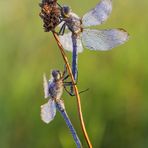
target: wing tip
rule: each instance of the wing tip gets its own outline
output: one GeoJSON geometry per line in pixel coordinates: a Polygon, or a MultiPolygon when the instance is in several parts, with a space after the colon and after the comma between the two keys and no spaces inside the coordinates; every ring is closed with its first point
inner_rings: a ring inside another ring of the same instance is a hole
{"type": "Polygon", "coordinates": [[[43,85],[46,80],[46,74],[44,72],[42,78],[43,76],[42,80],[43,78],[43,85]]]}
{"type": "Polygon", "coordinates": [[[110,4],[110,5],[112,9],[112,0],[101,0],[100,3],[102,2],[106,2],[105,1],[109,4],[110,4]]]}
{"type": "Polygon", "coordinates": [[[41,119],[44,123],[48,124],[52,121],[47,121],[43,119],[42,114],[41,115],[41,119]]]}
{"type": "Polygon", "coordinates": [[[128,32],[126,30],[122,28],[119,28],[117,29],[123,32],[128,32]]]}
{"type": "Polygon", "coordinates": [[[48,121],[44,119],[44,115],[45,111],[44,110],[44,105],[46,104],[44,104],[40,106],[40,110],[41,110],[40,114],[41,118],[42,121],[47,124],[51,122],[52,121],[48,121]]]}
{"type": "Polygon", "coordinates": [[[47,80],[46,73],[43,73],[43,85],[44,93],[44,97],[45,99],[49,97],[49,93],[47,93],[48,81],[47,80]]]}
{"type": "Polygon", "coordinates": [[[54,118],[56,114],[56,108],[54,108],[53,104],[54,106],[53,102],[54,104],[53,100],[49,99],[50,100],[46,103],[40,106],[40,112],[41,120],[47,124],[51,122],[54,118]]]}
{"type": "Polygon", "coordinates": [[[46,73],[43,73],[43,83],[46,79],[46,73]]]}
{"type": "Polygon", "coordinates": [[[130,35],[126,30],[122,28],[119,28],[117,29],[126,35],[126,40],[129,40],[130,36],[130,35]]]}

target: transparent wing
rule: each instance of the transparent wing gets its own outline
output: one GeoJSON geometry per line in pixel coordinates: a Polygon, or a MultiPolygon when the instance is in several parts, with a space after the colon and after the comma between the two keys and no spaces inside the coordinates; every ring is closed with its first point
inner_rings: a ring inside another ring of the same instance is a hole
{"type": "Polygon", "coordinates": [[[85,47],[89,48],[87,49],[96,50],[103,50],[101,51],[109,50],[117,46],[122,44],[126,41],[127,41],[129,37],[127,32],[126,31],[122,29],[118,29],[98,30],[85,29],[82,35],[82,41],[85,47]]]}
{"type": "Polygon", "coordinates": [[[51,122],[54,118],[56,114],[56,106],[54,100],[50,99],[49,100],[46,104],[45,104],[41,106],[41,119],[46,123],[47,123],[51,122]]]}
{"type": "Polygon", "coordinates": [[[48,81],[45,74],[43,76],[43,82],[44,94],[44,98],[50,97],[49,96],[49,92],[48,81]]]}
{"type": "Polygon", "coordinates": [[[96,6],[95,8],[94,8],[83,16],[82,21],[83,26],[85,27],[98,25],[102,23],[107,20],[108,17],[112,10],[112,0],[101,0],[96,6]]]}
{"type": "MultiPolygon", "coordinates": [[[[70,31],[69,33],[65,33],[63,36],[59,36],[60,42],[65,50],[70,51],[72,52],[73,50],[72,37],[71,39],[72,34],[70,31]]],[[[81,38],[79,35],[77,38],[77,49],[79,53],[83,52],[83,48],[81,40],[81,38]]]]}

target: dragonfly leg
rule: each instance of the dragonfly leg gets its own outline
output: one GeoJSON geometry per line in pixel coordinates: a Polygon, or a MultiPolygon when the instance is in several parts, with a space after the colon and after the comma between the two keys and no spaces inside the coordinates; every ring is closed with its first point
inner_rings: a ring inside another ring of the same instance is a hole
{"type": "Polygon", "coordinates": [[[69,78],[69,75],[68,75],[64,77],[63,80],[63,81],[69,78]]]}
{"type": "Polygon", "coordinates": [[[63,36],[65,31],[66,25],[66,23],[64,23],[61,28],[59,32],[58,31],[58,35],[59,35],[63,36]]]}
{"type": "Polygon", "coordinates": [[[89,88],[88,88],[84,90],[79,92],[79,94],[83,93],[89,90],[89,88]]]}
{"type": "MultiPolygon", "coordinates": [[[[65,76],[63,80],[64,85],[68,86],[77,85],[78,80],[76,80],[74,84],[71,82],[64,82],[64,80],[68,79],[69,77],[69,75],[68,75],[66,76],[65,76]]],[[[77,77],[77,79],[78,79],[78,78],[77,77]]]]}
{"type": "Polygon", "coordinates": [[[64,78],[67,73],[67,69],[66,65],[64,65],[63,78],[64,78]]]}
{"type": "Polygon", "coordinates": [[[64,23],[62,27],[63,27],[61,35],[64,35],[66,27],[66,23],[64,23]]]}
{"type": "Polygon", "coordinates": [[[62,79],[64,84],[64,82],[67,78],[68,80],[69,74],[67,74],[67,69],[66,65],[64,65],[64,69],[62,79]]]}
{"type": "Polygon", "coordinates": [[[78,69],[77,71],[77,76],[74,84],[77,85],[78,81],[78,69]]]}
{"type": "MultiPolygon", "coordinates": [[[[66,86],[64,84],[64,88],[67,93],[71,96],[75,96],[75,94],[70,92],[71,91],[67,90],[66,86]]],[[[89,88],[85,90],[79,92],[79,94],[83,93],[89,90],[89,88]]]]}
{"type": "Polygon", "coordinates": [[[64,86],[72,86],[77,84],[72,84],[72,82],[63,82],[64,84],[64,86]]]}
{"type": "Polygon", "coordinates": [[[67,89],[65,85],[64,87],[65,91],[71,96],[75,96],[75,94],[73,94],[69,91],[67,89]]]}

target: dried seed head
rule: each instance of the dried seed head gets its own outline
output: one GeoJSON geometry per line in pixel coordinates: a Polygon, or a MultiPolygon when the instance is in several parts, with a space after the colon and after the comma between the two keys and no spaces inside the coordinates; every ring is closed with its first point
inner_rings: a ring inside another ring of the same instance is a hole
{"type": "Polygon", "coordinates": [[[41,11],[39,15],[43,20],[44,25],[43,23],[43,25],[45,32],[53,31],[57,25],[59,25],[61,21],[61,11],[57,3],[57,0],[42,0],[42,3],[39,4],[40,8],[41,6],[41,11]]]}

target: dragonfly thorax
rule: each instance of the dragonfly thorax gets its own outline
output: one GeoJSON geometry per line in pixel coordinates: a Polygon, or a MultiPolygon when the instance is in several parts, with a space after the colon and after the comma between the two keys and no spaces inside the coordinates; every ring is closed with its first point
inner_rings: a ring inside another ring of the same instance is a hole
{"type": "Polygon", "coordinates": [[[61,98],[63,91],[63,86],[62,81],[56,81],[58,82],[53,81],[49,83],[49,94],[51,97],[52,98],[57,100],[61,99],[61,98]]]}
{"type": "Polygon", "coordinates": [[[51,74],[52,74],[52,78],[53,79],[49,80],[49,94],[51,97],[52,98],[57,100],[61,98],[63,91],[63,83],[61,77],[62,79],[62,75],[61,72],[57,70],[53,70],[51,74]]]}
{"type": "Polygon", "coordinates": [[[63,22],[64,20],[68,28],[72,33],[77,34],[80,32],[81,32],[81,20],[79,16],[72,12],[70,7],[66,6],[63,6],[62,8],[62,12],[63,22]]]}

